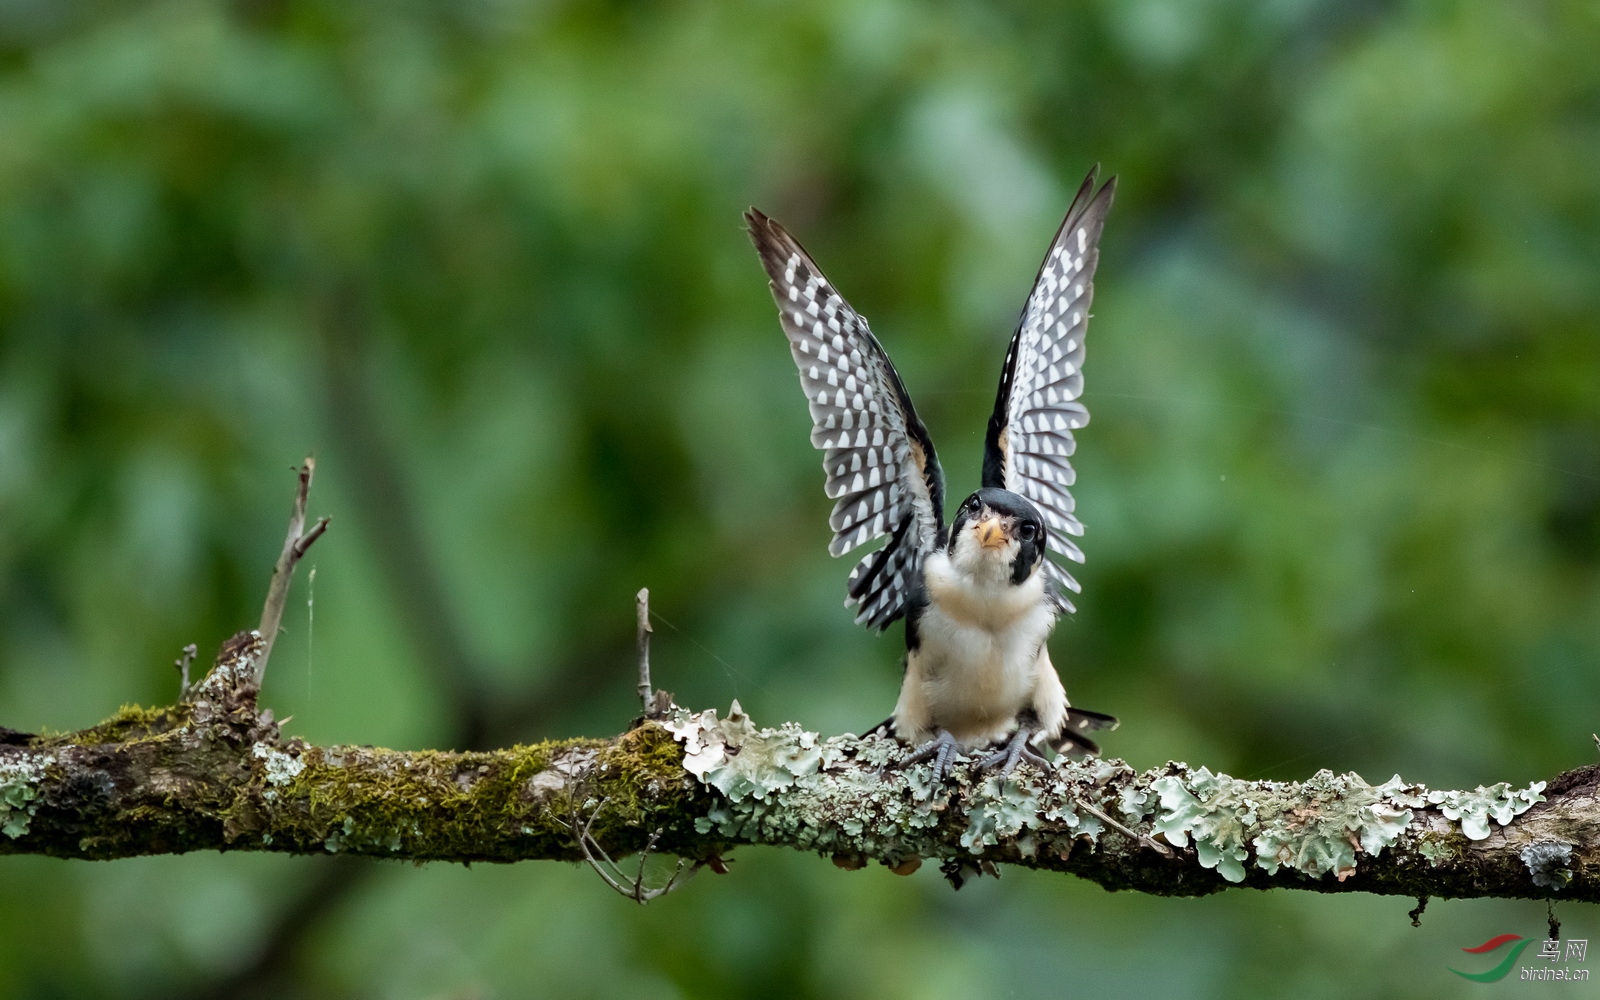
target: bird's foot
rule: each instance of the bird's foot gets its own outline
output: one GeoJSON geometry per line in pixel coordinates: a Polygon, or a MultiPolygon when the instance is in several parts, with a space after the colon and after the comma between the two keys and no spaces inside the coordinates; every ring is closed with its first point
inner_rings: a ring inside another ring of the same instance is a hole
{"type": "Polygon", "coordinates": [[[917,748],[900,760],[889,765],[886,769],[903,769],[931,758],[934,762],[934,782],[941,783],[949,776],[951,763],[959,754],[959,745],[953,736],[946,730],[939,730],[935,738],[917,748]]]}
{"type": "Polygon", "coordinates": [[[1047,772],[1051,766],[1050,762],[1030,746],[1029,741],[1038,731],[1028,726],[1020,726],[1004,747],[975,763],[974,770],[979,771],[999,767],[999,777],[1004,781],[1023,760],[1047,772]]]}

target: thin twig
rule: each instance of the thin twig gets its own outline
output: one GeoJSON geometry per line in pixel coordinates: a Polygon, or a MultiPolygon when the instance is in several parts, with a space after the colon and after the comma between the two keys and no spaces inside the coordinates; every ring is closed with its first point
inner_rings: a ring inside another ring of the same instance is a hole
{"type": "Polygon", "coordinates": [[[190,675],[190,668],[197,656],[197,644],[191,643],[182,648],[181,657],[173,662],[180,674],[180,701],[188,698],[191,684],[190,675]]]}
{"type": "Polygon", "coordinates": [[[649,602],[649,590],[641,587],[636,596],[638,666],[638,691],[643,711],[647,717],[652,713],[654,696],[652,689],[649,658],[650,638],[653,631],[650,621],[649,602]]]}
{"type": "Polygon", "coordinates": [[[645,848],[639,852],[638,870],[633,881],[635,889],[635,898],[637,899],[641,888],[644,883],[646,865],[650,852],[659,838],[661,831],[658,827],[648,839],[645,848]]]}
{"type": "Polygon", "coordinates": [[[294,568],[310,547],[325,531],[329,522],[329,517],[320,518],[308,532],[305,527],[308,498],[315,467],[315,458],[308,456],[298,470],[298,484],[289,526],[283,549],[275,566],[264,605],[259,630],[265,645],[254,664],[255,683],[260,685],[287,604],[294,568]]]}
{"type": "Polygon", "coordinates": [[[1079,801],[1077,805],[1096,817],[1109,826],[1134,842],[1143,843],[1155,850],[1165,857],[1172,858],[1174,854],[1170,847],[1155,840],[1151,837],[1137,833],[1119,822],[1113,819],[1106,813],[1090,803],[1079,801]]]}
{"type": "Polygon", "coordinates": [[[680,885],[679,878],[687,868],[692,876],[700,865],[690,863],[688,859],[680,859],[672,875],[664,885],[651,889],[645,889],[645,866],[648,858],[664,831],[659,828],[652,833],[641,851],[637,876],[630,879],[623,874],[621,868],[591,836],[593,823],[609,799],[601,800],[579,831],[575,812],[569,825],[577,835],[578,845],[590,867],[616,892],[642,905],[669,893],[680,885]]]}

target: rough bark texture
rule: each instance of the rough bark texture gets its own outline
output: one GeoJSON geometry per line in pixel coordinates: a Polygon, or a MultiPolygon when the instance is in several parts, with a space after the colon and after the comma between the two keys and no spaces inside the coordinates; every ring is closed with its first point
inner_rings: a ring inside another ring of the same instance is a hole
{"type": "Polygon", "coordinates": [[[552,742],[479,753],[405,752],[354,746],[315,747],[282,735],[269,712],[255,710],[262,638],[248,632],[227,643],[209,675],[178,705],[157,709],[127,708],[97,727],[58,736],[0,731],[0,853],[97,859],[209,849],[357,854],[419,861],[580,860],[586,845],[615,857],[646,846],[702,861],[749,842],[818,851],[846,868],[877,860],[902,873],[931,858],[956,883],[1008,863],[1069,872],[1107,887],[1167,895],[1202,895],[1235,885],[1447,897],[1481,896],[1600,899],[1600,766],[1584,767],[1526,789],[1431,790],[1395,779],[1375,787],[1354,776],[1321,772],[1304,782],[1244,782],[1179,763],[1141,773],[1118,761],[1059,762],[1047,775],[1025,766],[1005,780],[959,768],[951,784],[933,786],[924,767],[883,771],[904,748],[880,738],[820,737],[791,725],[759,731],[736,709],[726,718],[672,708],[614,739],[552,742]],[[1138,832],[1135,838],[1105,826],[1097,811],[1138,832]]]}
{"type": "Polygon", "coordinates": [[[582,859],[571,824],[593,822],[592,836],[612,851],[637,850],[657,827],[693,826],[695,800],[704,796],[681,768],[682,750],[660,726],[642,727],[613,740],[570,740],[484,752],[401,752],[361,746],[315,747],[282,735],[270,712],[255,712],[255,663],[265,648],[258,632],[230,639],[215,668],[187,702],[160,709],[129,707],[92,729],[60,735],[12,736],[0,753],[0,852],[97,859],[209,849],[363,854],[414,860],[511,861],[534,858],[582,859]]]}

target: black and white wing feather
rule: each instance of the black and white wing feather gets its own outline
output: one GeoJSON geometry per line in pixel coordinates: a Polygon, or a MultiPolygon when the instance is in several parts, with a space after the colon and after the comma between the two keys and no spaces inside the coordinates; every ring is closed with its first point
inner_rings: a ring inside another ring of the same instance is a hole
{"type": "Polygon", "coordinates": [[[934,447],[892,363],[860,315],[839,295],[802,247],[777,223],[753,208],[745,214],[749,230],[765,267],[813,418],[812,445],[825,451],[826,493],[836,501],[829,523],[835,533],[829,548],[835,557],[877,538],[888,536],[888,545],[864,557],[850,574],[846,606],[857,608],[856,622],[881,631],[904,614],[906,598],[926,553],[933,548],[943,525],[943,478],[934,447]]]}
{"type": "MultiPolygon", "coordinates": [[[[982,485],[1006,489],[1022,495],[1040,508],[1048,524],[1051,549],[1080,564],[1084,555],[1072,538],[1083,533],[1069,489],[1076,478],[1069,460],[1075,449],[1074,431],[1088,423],[1088,411],[1080,402],[1084,349],[1100,235],[1114,195],[1115,177],[1096,190],[1097,167],[1089,173],[1079,190],[1041,266],[1006,355],[995,408],[987,433],[982,485]]],[[[1047,568],[1061,588],[1077,593],[1080,586],[1060,564],[1047,560],[1047,568]]],[[[1066,610],[1073,608],[1063,592],[1056,597],[1066,610]]]]}

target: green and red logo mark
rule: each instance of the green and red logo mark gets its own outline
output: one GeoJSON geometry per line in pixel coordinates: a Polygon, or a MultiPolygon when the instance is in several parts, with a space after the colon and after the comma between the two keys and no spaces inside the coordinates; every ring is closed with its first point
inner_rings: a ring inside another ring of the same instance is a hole
{"type": "Polygon", "coordinates": [[[1496,936],[1478,946],[1463,948],[1464,952],[1475,955],[1492,953],[1516,941],[1496,967],[1480,973],[1469,973],[1450,968],[1449,970],[1467,980],[1486,983],[1499,981],[1507,976],[1525,948],[1533,942],[1519,935],[1507,933],[1496,936]]]}

